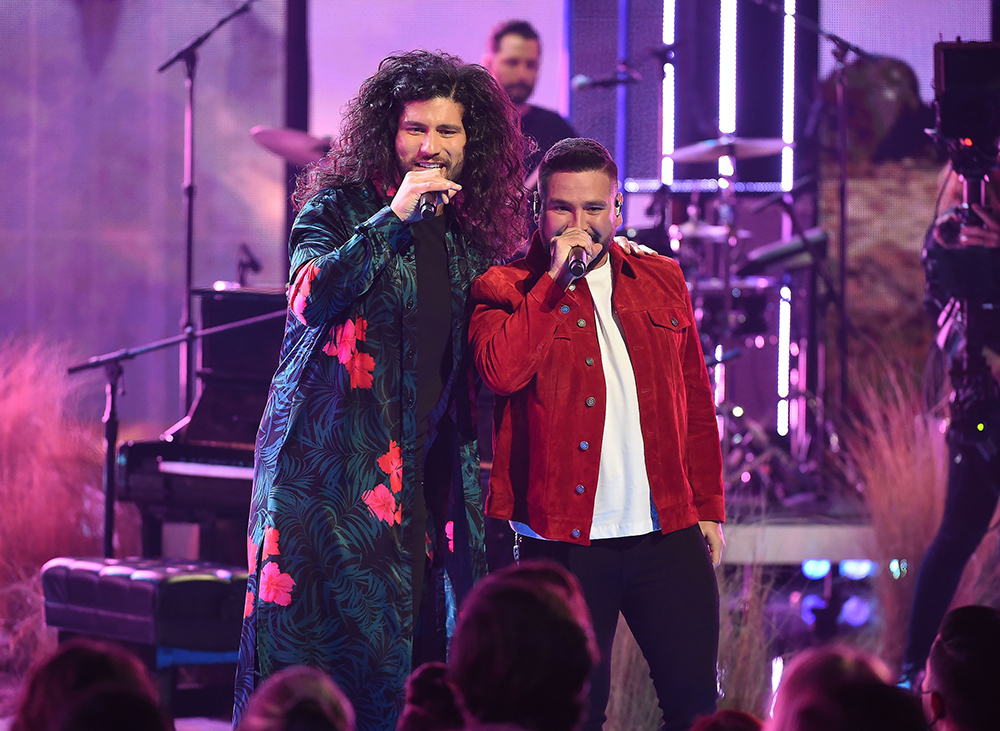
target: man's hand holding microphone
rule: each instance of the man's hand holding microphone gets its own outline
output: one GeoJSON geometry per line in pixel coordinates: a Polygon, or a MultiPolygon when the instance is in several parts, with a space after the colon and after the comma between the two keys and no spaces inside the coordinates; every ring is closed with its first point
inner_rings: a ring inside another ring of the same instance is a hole
{"type": "Polygon", "coordinates": [[[438,204],[447,204],[461,190],[462,186],[444,176],[442,168],[430,166],[426,169],[409,171],[405,175],[389,206],[401,221],[411,223],[435,216],[438,204]]]}
{"type": "Polygon", "coordinates": [[[550,240],[550,267],[548,273],[562,289],[566,289],[574,280],[583,276],[591,262],[603,254],[603,248],[600,242],[593,239],[597,236],[579,227],[566,227],[550,240]]]}

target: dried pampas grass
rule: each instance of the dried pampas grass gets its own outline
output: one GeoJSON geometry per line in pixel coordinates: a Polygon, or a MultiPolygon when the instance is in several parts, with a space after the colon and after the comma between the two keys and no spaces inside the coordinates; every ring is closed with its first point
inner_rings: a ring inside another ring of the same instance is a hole
{"type": "Polygon", "coordinates": [[[770,641],[775,632],[766,614],[767,603],[773,587],[773,580],[765,580],[762,563],[740,566],[738,571],[720,571],[720,589],[721,611],[719,661],[721,696],[718,708],[746,711],[760,718],[766,718],[771,689],[771,662],[770,641]]]}
{"type": "Polygon", "coordinates": [[[919,566],[940,522],[946,484],[947,450],[941,421],[924,413],[918,387],[913,381],[902,378],[892,369],[887,369],[881,379],[869,378],[855,388],[858,404],[856,425],[847,433],[849,454],[873,528],[875,559],[880,567],[873,583],[880,606],[880,642],[875,652],[896,671],[900,667],[919,566]],[[893,560],[897,561],[895,573],[889,569],[893,560]]]}
{"type": "MultiPolygon", "coordinates": [[[[103,449],[98,415],[84,422],[76,413],[78,384],[94,388],[94,379],[73,382],[66,372],[68,357],[66,350],[35,340],[10,340],[0,343],[0,672],[23,672],[33,657],[51,647],[53,640],[45,631],[38,571],[47,560],[62,555],[95,556],[101,553],[103,510],[102,477],[103,449]]],[[[125,547],[134,550],[139,541],[134,511],[121,524],[125,547]]]]}

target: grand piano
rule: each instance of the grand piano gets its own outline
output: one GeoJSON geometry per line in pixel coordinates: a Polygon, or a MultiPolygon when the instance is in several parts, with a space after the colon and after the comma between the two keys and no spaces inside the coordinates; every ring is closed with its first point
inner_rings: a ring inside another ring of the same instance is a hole
{"type": "MultiPolygon", "coordinates": [[[[252,481],[254,440],[266,400],[269,385],[277,366],[285,319],[279,316],[241,328],[206,336],[197,345],[199,393],[189,413],[154,441],[130,441],[119,444],[116,481],[116,500],[136,503],[142,518],[142,549],[145,556],[159,556],[162,551],[162,527],[164,522],[187,522],[200,524],[200,558],[242,562],[252,481]]],[[[285,309],[286,301],[284,291],[241,288],[221,291],[194,290],[198,330],[285,309]]]]}

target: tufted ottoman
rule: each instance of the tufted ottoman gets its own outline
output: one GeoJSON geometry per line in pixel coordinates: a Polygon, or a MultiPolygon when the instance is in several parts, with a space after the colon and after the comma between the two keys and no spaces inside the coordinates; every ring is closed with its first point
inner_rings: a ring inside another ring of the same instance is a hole
{"type": "Polygon", "coordinates": [[[162,703],[178,716],[217,713],[231,706],[234,669],[239,646],[247,580],[247,569],[200,561],[190,562],[158,558],[145,559],[57,558],[44,564],[41,574],[47,625],[58,629],[60,640],[80,636],[113,641],[130,648],[144,661],[156,680],[162,703]],[[226,665],[217,669],[218,687],[177,689],[179,666],[226,665]]]}

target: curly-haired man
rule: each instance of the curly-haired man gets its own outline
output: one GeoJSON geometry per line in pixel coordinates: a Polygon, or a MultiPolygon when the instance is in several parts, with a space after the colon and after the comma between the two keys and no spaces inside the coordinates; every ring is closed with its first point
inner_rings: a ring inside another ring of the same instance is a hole
{"type": "Polygon", "coordinates": [[[236,724],[254,685],[284,667],[303,663],[328,671],[353,702],[359,731],[394,728],[404,697],[404,681],[415,663],[444,659],[446,608],[484,572],[482,513],[473,409],[471,360],[467,355],[467,295],[472,279],[520,244],[524,144],[513,105],[487,71],[448,55],[414,51],[385,59],[347,108],[338,141],[328,155],[300,180],[295,199],[301,208],[290,237],[289,311],[281,358],[259,432],[248,538],[250,572],[237,683],[236,724]]]}

